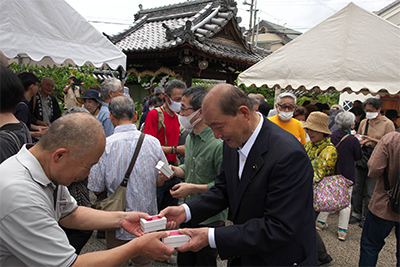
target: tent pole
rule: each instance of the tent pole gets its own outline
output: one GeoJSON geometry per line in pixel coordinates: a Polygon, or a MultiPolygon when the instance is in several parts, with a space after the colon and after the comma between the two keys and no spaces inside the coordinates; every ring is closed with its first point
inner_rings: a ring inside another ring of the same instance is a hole
{"type": "Polygon", "coordinates": [[[274,95],[275,93],[274,98],[274,105],[276,102],[276,100],[279,94],[281,94],[281,87],[279,85],[275,85],[274,88],[275,90],[274,95]]]}

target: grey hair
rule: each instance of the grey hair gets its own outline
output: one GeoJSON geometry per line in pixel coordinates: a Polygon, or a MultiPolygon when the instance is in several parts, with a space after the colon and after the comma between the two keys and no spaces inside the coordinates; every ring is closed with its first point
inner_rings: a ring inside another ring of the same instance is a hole
{"type": "Polygon", "coordinates": [[[63,113],[64,117],[66,115],[75,113],[80,112],[89,113],[90,115],[90,112],[86,109],[82,107],[75,106],[73,107],[72,107],[67,110],[63,113]]]}
{"type": "Polygon", "coordinates": [[[363,106],[365,109],[366,105],[371,105],[376,109],[378,109],[382,107],[382,103],[380,99],[374,98],[370,98],[366,99],[363,103],[363,106]]]}
{"type": "Polygon", "coordinates": [[[99,121],[93,116],[84,112],[76,112],[78,113],[69,114],[61,117],[53,122],[45,133],[36,145],[44,151],[54,151],[60,148],[65,148],[69,150],[73,158],[78,158],[89,152],[92,147],[105,138],[105,133],[103,128],[99,121]]]}
{"type": "Polygon", "coordinates": [[[345,131],[350,130],[351,126],[355,124],[355,116],[352,112],[346,111],[342,111],[338,113],[335,118],[335,122],[339,130],[345,131]]]}
{"type": "Polygon", "coordinates": [[[257,98],[253,97],[249,97],[250,100],[253,105],[259,105],[260,103],[260,102],[257,98]]]}
{"type": "Polygon", "coordinates": [[[279,104],[282,98],[289,97],[293,99],[294,99],[294,104],[296,104],[297,100],[296,96],[293,94],[288,92],[284,92],[284,93],[279,94],[276,99],[276,103],[279,104]]]}
{"type": "Polygon", "coordinates": [[[208,89],[204,87],[200,86],[196,86],[194,87],[186,88],[182,94],[183,97],[191,98],[189,102],[189,104],[195,109],[193,110],[197,110],[201,108],[205,96],[208,92],[208,89]]]}
{"type": "Polygon", "coordinates": [[[172,80],[168,82],[167,82],[165,86],[165,93],[170,97],[174,88],[185,89],[187,88],[186,84],[183,82],[179,80],[172,80]]]}
{"type": "Polygon", "coordinates": [[[164,93],[164,88],[161,86],[157,86],[154,90],[154,95],[158,96],[159,95],[163,93],[164,93]]]}
{"type": "Polygon", "coordinates": [[[48,77],[44,77],[41,81],[42,84],[43,82],[48,80],[53,82],[54,84],[54,80],[53,79],[48,77]]]}
{"type": "Polygon", "coordinates": [[[135,104],[132,99],[132,98],[125,96],[119,96],[111,99],[108,106],[110,112],[117,120],[126,119],[132,120],[135,115],[135,104]]]}
{"type": "Polygon", "coordinates": [[[122,86],[121,81],[114,77],[107,79],[101,84],[101,93],[103,97],[104,101],[105,100],[110,98],[109,93],[111,91],[115,93],[119,90],[119,88],[120,84],[122,88],[122,86]]]}

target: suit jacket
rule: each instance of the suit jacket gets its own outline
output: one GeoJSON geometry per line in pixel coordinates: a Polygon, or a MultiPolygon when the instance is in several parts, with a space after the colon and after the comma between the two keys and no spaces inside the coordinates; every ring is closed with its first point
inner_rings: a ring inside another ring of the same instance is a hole
{"type": "Polygon", "coordinates": [[[291,134],[290,134],[265,118],[261,130],[254,144],[249,153],[240,182],[238,176],[238,166],[239,158],[237,150],[230,147],[224,142],[223,159],[220,173],[217,178],[214,186],[209,190],[188,203],[192,216],[191,223],[198,223],[229,207],[229,217],[235,225],[215,229],[215,239],[218,252],[222,259],[229,259],[228,265],[236,258],[240,258],[242,266],[288,266],[296,264],[306,266],[317,266],[317,252],[315,222],[315,213],[313,207],[313,191],[312,187],[313,171],[310,161],[301,143],[291,134]]]}

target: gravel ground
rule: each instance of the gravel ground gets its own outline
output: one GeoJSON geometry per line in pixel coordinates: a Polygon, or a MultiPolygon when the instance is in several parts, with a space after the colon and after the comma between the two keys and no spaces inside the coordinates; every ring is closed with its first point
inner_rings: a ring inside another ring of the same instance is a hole
{"type": "MultiPolygon", "coordinates": [[[[336,213],[329,216],[327,223],[328,223],[329,227],[321,232],[320,233],[329,254],[331,255],[335,262],[335,266],[358,266],[359,252],[360,247],[359,245],[362,229],[357,224],[353,225],[349,225],[349,228],[347,232],[347,240],[343,242],[337,239],[337,235],[338,227],[337,229],[338,214],[336,213]]],[[[396,266],[396,259],[395,255],[396,251],[396,239],[393,231],[386,240],[386,244],[379,255],[377,267],[391,267],[396,266]]],[[[105,249],[105,241],[96,238],[96,231],[94,231],[93,235],[83,249],[81,253],[82,254],[89,252],[103,250],[105,249]]],[[[153,262],[152,266],[176,266],[176,264],[171,264],[164,262],[153,262]]],[[[226,261],[218,260],[218,267],[226,266],[226,261]]]]}

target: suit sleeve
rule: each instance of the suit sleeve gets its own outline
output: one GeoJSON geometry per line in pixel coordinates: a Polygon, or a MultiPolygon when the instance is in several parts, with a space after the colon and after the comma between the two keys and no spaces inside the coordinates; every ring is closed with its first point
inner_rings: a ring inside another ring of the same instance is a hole
{"type": "MultiPolygon", "coordinates": [[[[277,160],[270,174],[266,174],[260,179],[268,179],[268,184],[265,192],[246,192],[249,194],[263,194],[267,196],[263,208],[264,211],[262,216],[251,218],[244,223],[215,229],[215,235],[217,250],[222,259],[234,256],[241,256],[259,254],[273,251],[293,241],[293,236],[304,224],[303,218],[314,218],[314,212],[312,208],[312,181],[313,173],[311,165],[305,153],[299,150],[286,153],[277,160]]],[[[248,211],[240,211],[245,214],[248,211]]],[[[258,205],[255,201],[254,205],[258,205]]]]}

